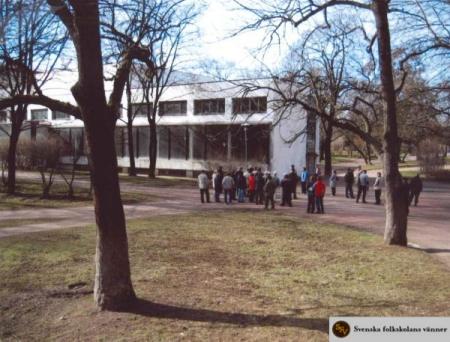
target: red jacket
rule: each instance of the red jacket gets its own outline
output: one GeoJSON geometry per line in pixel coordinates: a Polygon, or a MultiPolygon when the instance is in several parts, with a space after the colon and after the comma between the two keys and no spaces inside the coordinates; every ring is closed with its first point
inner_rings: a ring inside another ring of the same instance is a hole
{"type": "Polygon", "coordinates": [[[320,180],[318,182],[317,180],[315,184],[314,185],[314,193],[316,197],[322,197],[325,195],[325,191],[326,187],[324,182],[320,180]]]}
{"type": "Polygon", "coordinates": [[[255,177],[253,174],[249,176],[248,181],[248,186],[249,190],[254,191],[255,189],[255,177]]]}

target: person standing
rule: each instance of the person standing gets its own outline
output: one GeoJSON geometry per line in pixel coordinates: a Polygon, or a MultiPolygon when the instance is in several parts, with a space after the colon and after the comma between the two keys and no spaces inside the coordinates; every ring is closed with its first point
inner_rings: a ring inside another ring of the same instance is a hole
{"type": "Polygon", "coordinates": [[[282,201],[281,206],[283,206],[286,204],[290,207],[292,207],[292,185],[291,180],[288,174],[285,174],[281,182],[282,194],[282,201]]]}
{"type": "Polygon", "coordinates": [[[321,176],[321,170],[320,165],[317,165],[315,170],[315,174],[317,178],[318,177],[321,176]]]}
{"type": "Polygon", "coordinates": [[[213,181],[214,186],[215,198],[215,202],[220,202],[220,195],[222,192],[223,186],[222,188],[222,183],[224,176],[222,167],[219,167],[217,171],[213,181]]]}
{"type": "Polygon", "coordinates": [[[360,177],[362,173],[362,169],[361,166],[358,166],[356,175],[357,189],[357,197],[358,199],[362,192],[362,190],[360,181],[360,177]]]}
{"type": "Polygon", "coordinates": [[[232,202],[232,194],[235,184],[232,176],[231,173],[227,173],[227,174],[223,179],[222,183],[224,194],[224,200],[226,204],[231,204],[232,202]]]}
{"type": "Polygon", "coordinates": [[[373,190],[375,190],[375,204],[381,204],[381,172],[377,172],[377,176],[373,184],[373,190]]]}
{"type": "Polygon", "coordinates": [[[414,198],[414,206],[417,206],[419,199],[420,193],[422,192],[423,188],[423,184],[419,174],[416,175],[416,176],[411,179],[410,184],[409,204],[410,205],[411,205],[414,198]]]}
{"type": "Polygon", "coordinates": [[[330,182],[330,187],[332,192],[332,196],[335,196],[336,194],[337,180],[338,182],[337,171],[335,170],[333,170],[332,175],[330,177],[329,184],[330,182]]]}
{"type": "Polygon", "coordinates": [[[315,209],[315,204],[314,189],[314,185],[316,181],[316,178],[313,174],[309,179],[307,185],[307,192],[308,200],[307,209],[307,213],[314,213],[315,209]]]}
{"type": "Polygon", "coordinates": [[[209,180],[207,175],[205,171],[203,169],[198,176],[198,184],[200,192],[201,202],[201,203],[205,203],[205,196],[206,198],[207,203],[210,203],[209,186],[209,180]]]}
{"type": "Polygon", "coordinates": [[[289,176],[291,180],[293,197],[295,199],[297,199],[297,195],[296,193],[298,181],[298,177],[297,172],[294,165],[291,165],[291,171],[289,175],[289,176]]]}
{"type": "Polygon", "coordinates": [[[325,195],[326,187],[325,183],[322,181],[322,177],[318,176],[317,179],[316,183],[314,185],[314,195],[316,203],[316,213],[324,214],[324,207],[323,200],[325,195]]]}
{"type": "Polygon", "coordinates": [[[365,203],[366,203],[366,196],[369,185],[369,178],[366,170],[364,170],[359,173],[358,181],[359,180],[358,188],[358,192],[356,200],[356,203],[358,203],[362,193],[362,202],[365,203]]]}
{"type": "Polygon", "coordinates": [[[238,197],[238,201],[239,203],[243,203],[245,200],[245,193],[247,186],[247,182],[243,172],[243,170],[241,167],[236,174],[236,185],[238,197]]]}
{"type": "Polygon", "coordinates": [[[345,185],[345,194],[346,198],[354,198],[353,190],[354,178],[354,174],[352,169],[350,168],[349,167],[344,177],[345,185]]]}
{"type": "Polygon", "coordinates": [[[276,184],[274,180],[271,176],[270,173],[267,177],[266,182],[264,186],[265,204],[265,209],[269,209],[268,208],[269,201],[271,204],[271,209],[275,209],[274,196],[276,188],[276,184]]]}
{"type": "Polygon", "coordinates": [[[302,192],[302,194],[306,194],[307,192],[307,185],[309,178],[309,174],[306,168],[307,167],[303,167],[303,171],[301,173],[300,177],[302,192]]]}
{"type": "Polygon", "coordinates": [[[263,200],[264,192],[263,188],[265,184],[264,180],[264,176],[261,170],[261,168],[258,168],[255,177],[255,201],[256,205],[263,204],[263,200]]]}
{"type": "Polygon", "coordinates": [[[280,180],[276,171],[274,171],[273,174],[272,179],[276,186],[274,196],[275,201],[277,200],[278,194],[278,188],[280,185],[280,180]]]}
{"type": "Polygon", "coordinates": [[[255,191],[255,176],[256,172],[254,171],[253,171],[249,174],[248,179],[248,193],[249,201],[252,202],[254,201],[255,191]]]}

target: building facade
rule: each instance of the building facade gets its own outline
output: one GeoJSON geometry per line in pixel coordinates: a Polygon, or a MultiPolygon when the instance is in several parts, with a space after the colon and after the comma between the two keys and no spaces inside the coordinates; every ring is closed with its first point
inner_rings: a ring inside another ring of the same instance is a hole
{"type": "MultiPolygon", "coordinates": [[[[288,172],[292,164],[299,168],[307,165],[310,170],[315,168],[319,139],[319,127],[315,119],[298,107],[291,108],[288,116],[273,109],[278,98],[264,86],[270,80],[254,80],[262,86],[248,92],[238,81],[220,82],[179,82],[167,87],[162,95],[157,108],[157,161],[156,166],[158,174],[168,174],[192,176],[202,169],[216,169],[219,165],[226,169],[253,166],[277,172],[281,174],[288,172]]],[[[73,144],[87,153],[83,126],[83,122],[63,113],[55,112],[41,106],[30,105],[28,109],[28,122],[40,122],[37,130],[39,135],[40,126],[50,126],[73,144]]],[[[133,123],[133,137],[135,162],[137,169],[145,169],[149,167],[149,149],[150,133],[146,107],[142,100],[142,91],[136,87],[132,92],[132,109],[135,116],[133,123]]],[[[119,166],[123,168],[129,167],[126,100],[124,95],[122,110],[116,129],[116,148],[119,166]]],[[[69,91],[70,85],[69,76],[59,75],[60,77],[48,82],[44,94],[64,101],[75,103],[69,91]]],[[[24,132],[24,138],[35,136],[37,132],[24,132]]],[[[87,158],[81,158],[80,163],[87,163],[87,158]]],[[[3,125],[7,124],[7,119],[3,117],[3,125]]]]}

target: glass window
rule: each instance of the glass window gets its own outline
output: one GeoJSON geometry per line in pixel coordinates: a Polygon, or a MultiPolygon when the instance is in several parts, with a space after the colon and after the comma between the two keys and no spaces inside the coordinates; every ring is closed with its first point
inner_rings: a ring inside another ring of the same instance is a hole
{"type": "Polygon", "coordinates": [[[160,102],[159,107],[159,115],[162,116],[166,115],[175,116],[181,116],[186,115],[187,111],[187,101],[163,101],[165,102],[160,102]]]}
{"type": "Polygon", "coordinates": [[[8,120],[8,116],[6,111],[0,111],[0,122],[7,122],[8,120]]]}
{"type": "Polygon", "coordinates": [[[206,126],[191,126],[189,130],[190,131],[189,133],[193,135],[193,159],[206,160],[207,148],[206,126]]]}
{"type": "Polygon", "coordinates": [[[31,120],[48,120],[48,109],[33,109],[35,110],[31,110],[31,120]]]}
{"type": "Polygon", "coordinates": [[[261,113],[265,113],[267,110],[267,97],[245,97],[241,98],[233,98],[232,103],[233,101],[233,114],[242,114],[261,113]]]}
{"type": "Polygon", "coordinates": [[[170,140],[170,136],[168,127],[164,127],[162,126],[157,128],[158,136],[158,157],[161,158],[167,159],[170,157],[169,154],[170,150],[169,149],[170,140]]]}
{"type": "Polygon", "coordinates": [[[232,159],[240,160],[244,160],[245,158],[245,139],[244,128],[240,125],[234,125],[230,127],[231,139],[231,155],[232,159]]]}
{"type": "MultiPolygon", "coordinates": [[[[145,103],[135,103],[131,105],[131,108],[133,117],[147,117],[147,104],[145,103]]],[[[149,105],[151,111],[151,109],[153,105],[151,102],[149,105]]]]}
{"type": "Polygon", "coordinates": [[[205,100],[194,100],[194,114],[197,115],[220,114],[225,112],[225,99],[207,99],[205,100]]]}
{"type": "Polygon", "coordinates": [[[72,146],[76,149],[77,153],[82,154],[86,153],[85,152],[85,147],[84,132],[84,128],[71,128],[71,132],[72,146]]]}
{"type": "Polygon", "coordinates": [[[126,133],[125,129],[121,127],[116,127],[115,132],[115,145],[116,153],[118,157],[123,157],[124,155],[124,140],[123,138],[124,132],[126,133]]]}
{"type": "MultiPolygon", "coordinates": [[[[271,125],[252,125],[247,128],[247,145],[248,161],[257,161],[262,162],[269,163],[270,147],[270,143],[271,125]]],[[[244,137],[244,149],[245,147],[245,135],[244,137]]]]}
{"type": "Polygon", "coordinates": [[[218,126],[206,126],[207,151],[207,158],[214,160],[227,160],[228,132],[228,126],[222,125],[218,126]]]}
{"type": "Polygon", "coordinates": [[[142,127],[138,127],[136,136],[137,140],[138,154],[135,155],[138,157],[148,157],[149,155],[149,139],[150,135],[149,130],[149,126],[144,126],[142,127]]]}
{"type": "Polygon", "coordinates": [[[188,142],[188,132],[187,127],[183,126],[170,126],[170,159],[188,159],[189,155],[188,142]]]}
{"type": "Polygon", "coordinates": [[[63,112],[57,111],[53,111],[52,114],[52,119],[55,120],[70,120],[70,115],[63,112]]]}

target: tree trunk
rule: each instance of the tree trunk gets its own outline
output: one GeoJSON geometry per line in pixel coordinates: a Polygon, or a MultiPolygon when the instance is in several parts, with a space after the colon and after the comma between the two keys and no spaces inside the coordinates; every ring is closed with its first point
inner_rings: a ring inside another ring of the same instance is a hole
{"type": "Polygon", "coordinates": [[[132,129],[133,125],[133,117],[134,117],[132,105],[131,92],[131,86],[129,79],[126,83],[127,110],[127,126],[128,148],[130,165],[128,171],[129,176],[137,176],[135,163],[134,148],[133,133],[132,129]]]}
{"type": "Polygon", "coordinates": [[[367,163],[368,165],[372,165],[372,160],[371,149],[370,144],[366,143],[367,159],[367,163]]]}
{"type": "Polygon", "coordinates": [[[7,194],[14,194],[16,189],[16,158],[17,148],[20,132],[20,126],[17,128],[17,124],[13,123],[11,127],[11,133],[9,141],[8,155],[7,158],[8,175],[7,186],[7,194]]]}
{"type": "Polygon", "coordinates": [[[117,159],[114,140],[114,132],[116,116],[112,109],[107,107],[103,79],[103,70],[99,26],[98,1],[77,1],[74,10],[74,19],[75,31],[72,35],[77,54],[79,80],[72,88],[72,92],[78,104],[84,121],[89,151],[89,161],[94,194],[95,215],[97,227],[97,238],[95,264],[96,268],[94,291],[94,298],[99,308],[105,310],[114,310],[122,308],[130,304],[135,298],[134,292],[131,281],[125,218],[120,193],[117,159]]]}
{"type": "Polygon", "coordinates": [[[385,243],[389,244],[407,246],[407,213],[408,207],[404,198],[402,180],[398,168],[400,141],[398,136],[396,112],[396,100],[395,89],[393,80],[391,51],[389,26],[388,17],[388,0],[373,0],[373,11],[376,23],[381,82],[385,106],[383,146],[383,159],[386,188],[385,194],[386,222],[384,238],[385,243]]]}
{"type": "Polygon", "coordinates": [[[333,129],[331,125],[328,126],[331,126],[324,130],[325,132],[325,137],[323,140],[323,146],[324,160],[325,164],[324,171],[325,176],[331,176],[332,172],[332,157],[331,148],[333,129]]]}
{"type": "Polygon", "coordinates": [[[133,126],[132,122],[128,121],[127,123],[127,127],[128,147],[128,151],[130,164],[128,172],[129,176],[135,176],[137,175],[136,171],[135,162],[134,148],[133,131],[133,126]]]}
{"type": "Polygon", "coordinates": [[[153,119],[149,121],[150,136],[149,143],[149,178],[155,179],[156,175],[156,171],[157,149],[157,139],[156,124],[154,120],[155,119],[153,119]]]}

